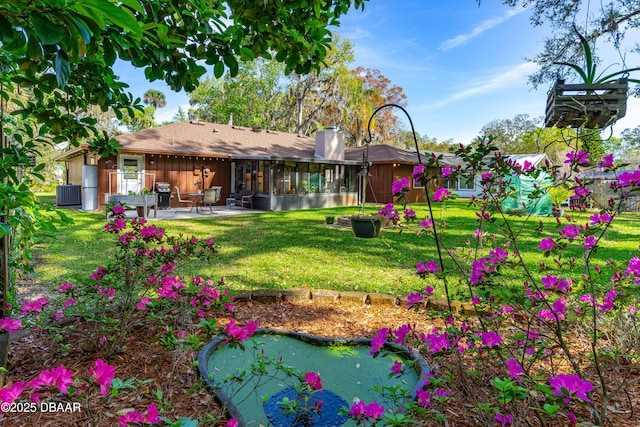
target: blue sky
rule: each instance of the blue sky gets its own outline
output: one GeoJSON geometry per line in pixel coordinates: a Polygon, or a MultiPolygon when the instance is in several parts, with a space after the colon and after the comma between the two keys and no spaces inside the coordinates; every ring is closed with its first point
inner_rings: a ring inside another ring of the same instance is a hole
{"type": "MultiPolygon", "coordinates": [[[[508,119],[522,113],[536,118],[544,115],[548,87],[541,87],[535,90],[527,83],[527,76],[536,70],[535,65],[524,60],[541,51],[547,28],[534,28],[529,22],[531,11],[511,9],[494,0],[483,1],[479,7],[474,0],[450,0],[438,2],[419,0],[369,0],[364,11],[352,10],[341,19],[342,23],[336,30],[355,45],[356,61],[351,65],[378,69],[407,95],[407,109],[418,133],[441,141],[452,139],[457,143],[467,143],[477,136],[484,125],[496,119],[508,119]]],[[[121,64],[115,70],[122,80],[130,84],[133,95],[139,97],[150,88],[162,91],[167,99],[167,106],[156,113],[157,121],[170,120],[179,107],[188,108],[187,94],[173,92],[162,82],[149,83],[145,80],[142,70],[134,70],[121,64]]],[[[625,128],[635,128],[640,122],[640,101],[630,99],[626,116],[613,127],[616,135],[625,128]]]]}

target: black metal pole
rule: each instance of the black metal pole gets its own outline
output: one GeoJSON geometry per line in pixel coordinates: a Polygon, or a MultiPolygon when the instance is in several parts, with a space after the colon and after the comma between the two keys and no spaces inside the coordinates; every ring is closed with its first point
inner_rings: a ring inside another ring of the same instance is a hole
{"type": "MultiPolygon", "coordinates": [[[[367,145],[372,141],[371,128],[371,123],[378,112],[385,108],[392,107],[398,108],[404,112],[410,123],[415,148],[419,164],[423,165],[422,159],[420,152],[414,127],[411,117],[404,107],[392,103],[379,106],[372,114],[367,124],[368,139],[364,140],[367,145]]],[[[444,266],[441,247],[433,214],[433,212],[428,190],[428,186],[425,185],[425,194],[428,206],[428,210],[432,221],[432,229],[436,243],[436,245],[441,271],[444,272],[444,266]]],[[[451,312],[452,310],[447,280],[444,279],[445,292],[449,311],[451,312]]]]}

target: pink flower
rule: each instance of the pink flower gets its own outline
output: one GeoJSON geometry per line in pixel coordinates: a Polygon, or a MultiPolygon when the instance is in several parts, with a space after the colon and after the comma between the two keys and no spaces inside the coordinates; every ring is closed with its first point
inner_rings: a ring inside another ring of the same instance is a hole
{"type": "Polygon", "coordinates": [[[23,391],[27,388],[28,384],[22,381],[17,381],[10,385],[11,386],[6,386],[0,390],[0,401],[2,402],[11,403],[19,398],[23,391]]]}
{"type": "Polygon", "coordinates": [[[588,249],[595,247],[597,243],[597,240],[595,236],[586,236],[584,240],[583,248],[588,249]]]}
{"type": "Polygon", "coordinates": [[[38,377],[31,381],[29,384],[34,390],[40,390],[46,387],[57,387],[62,394],[68,394],[68,387],[73,384],[72,376],[73,372],[67,369],[63,366],[59,366],[48,370],[41,371],[38,377]]]}
{"type": "Polygon", "coordinates": [[[314,372],[306,372],[305,377],[305,381],[306,383],[311,389],[321,391],[322,389],[322,384],[321,380],[320,375],[314,372]]]}
{"type": "Polygon", "coordinates": [[[89,368],[89,374],[96,379],[96,381],[100,387],[101,392],[103,396],[107,394],[107,387],[111,385],[111,381],[112,381],[115,375],[115,367],[107,364],[101,359],[97,359],[94,364],[94,367],[89,368]]]}
{"type": "Polygon", "coordinates": [[[22,324],[21,320],[14,320],[7,317],[0,319],[0,329],[6,330],[10,333],[14,333],[18,331],[22,326],[22,324]]]}
{"type": "Polygon", "coordinates": [[[445,350],[449,349],[453,346],[447,337],[446,333],[441,334],[436,333],[432,334],[427,334],[424,338],[425,343],[429,346],[429,350],[433,353],[436,353],[445,350]]]}
{"type": "Polygon", "coordinates": [[[570,403],[570,399],[574,398],[588,402],[593,402],[587,397],[586,393],[592,392],[593,388],[591,383],[584,381],[576,374],[560,374],[549,379],[552,390],[552,394],[559,396],[563,396],[566,403],[570,403]]]}
{"type": "Polygon", "coordinates": [[[365,415],[370,418],[377,419],[381,418],[384,413],[384,407],[377,403],[378,402],[374,402],[367,405],[366,404],[365,411],[365,415]]]}
{"type": "Polygon", "coordinates": [[[40,313],[43,308],[48,305],[48,298],[40,298],[34,302],[26,301],[24,302],[22,307],[19,310],[20,312],[25,313],[33,312],[34,313],[40,313]]]}
{"type": "Polygon", "coordinates": [[[613,154],[607,154],[598,162],[597,166],[600,168],[610,168],[614,166],[614,161],[613,154]]]}
{"type": "Polygon", "coordinates": [[[494,419],[499,423],[504,426],[511,425],[513,422],[513,416],[510,414],[503,415],[499,413],[495,413],[494,419]]]}
{"type": "Polygon", "coordinates": [[[496,333],[492,331],[488,331],[490,332],[482,332],[481,335],[482,345],[486,347],[494,347],[498,345],[502,342],[502,338],[496,333]]]}
{"type": "Polygon", "coordinates": [[[424,294],[427,296],[430,296],[434,294],[434,289],[430,286],[425,286],[424,290],[424,294]]]}
{"type": "Polygon", "coordinates": [[[410,307],[421,302],[424,298],[421,293],[417,292],[413,292],[415,293],[411,293],[407,298],[407,302],[405,306],[410,307]]]}
{"type": "Polygon", "coordinates": [[[585,166],[591,165],[589,159],[590,153],[586,153],[581,150],[576,154],[574,150],[570,152],[565,156],[568,158],[564,162],[565,164],[569,164],[573,165],[573,164],[585,166]]]}
{"type": "Polygon", "coordinates": [[[111,207],[111,212],[114,214],[118,215],[122,215],[125,213],[125,209],[124,207],[119,205],[114,205],[116,206],[111,207]]]}
{"type": "Polygon", "coordinates": [[[618,187],[637,186],[640,181],[640,169],[632,172],[625,172],[621,173],[618,177],[618,181],[615,185],[618,187]]]}
{"type": "Polygon", "coordinates": [[[393,365],[391,368],[391,372],[397,375],[398,375],[402,374],[403,370],[403,365],[402,363],[398,361],[394,361],[393,365]]]}
{"type": "Polygon", "coordinates": [[[611,216],[607,213],[600,214],[596,213],[589,217],[590,221],[591,226],[592,225],[596,225],[599,223],[608,223],[612,220],[611,216]]]}
{"type": "Polygon", "coordinates": [[[440,267],[435,261],[431,260],[425,263],[424,261],[419,262],[416,266],[417,272],[415,273],[422,276],[427,274],[428,273],[437,273],[440,271],[440,267]]]}
{"type": "Polygon", "coordinates": [[[378,332],[376,336],[372,339],[371,346],[370,354],[373,355],[382,348],[390,332],[388,328],[381,328],[378,332]]]}
{"type": "Polygon", "coordinates": [[[73,289],[74,285],[69,283],[65,283],[60,286],[58,291],[61,292],[69,291],[73,289]]]}
{"type": "Polygon", "coordinates": [[[509,377],[510,377],[514,379],[519,380],[521,375],[525,372],[524,371],[522,367],[515,359],[511,358],[504,364],[508,367],[509,377]]]}
{"type": "Polygon", "coordinates": [[[144,419],[144,422],[154,424],[159,423],[162,421],[158,418],[160,414],[156,404],[154,403],[153,403],[148,406],[147,410],[147,414],[144,419]]]}
{"type": "Polygon", "coordinates": [[[408,178],[404,177],[402,177],[402,178],[392,183],[392,194],[395,195],[401,194],[402,192],[407,191],[409,190],[409,186],[410,182],[408,178]]]}
{"type": "Polygon", "coordinates": [[[538,249],[544,251],[548,251],[552,250],[555,246],[555,241],[551,238],[545,238],[543,239],[542,239],[538,249]]]}
{"type": "Polygon", "coordinates": [[[559,233],[561,237],[568,238],[566,239],[572,240],[579,236],[579,227],[573,224],[569,225],[565,226],[559,233]]]}
{"type": "Polygon", "coordinates": [[[442,178],[447,178],[453,173],[453,169],[449,166],[444,166],[441,170],[441,174],[442,178]]]}
{"type": "Polygon", "coordinates": [[[433,195],[433,201],[440,202],[444,201],[445,199],[451,195],[450,191],[443,187],[441,187],[436,190],[435,191],[433,195]]]}
{"type": "Polygon", "coordinates": [[[228,420],[226,424],[226,427],[238,427],[239,423],[240,422],[236,419],[235,418],[228,420]]]}
{"type": "Polygon", "coordinates": [[[416,392],[416,396],[418,399],[418,404],[423,407],[431,407],[431,400],[430,402],[431,397],[429,392],[425,390],[421,389],[420,389],[416,392]]]}
{"type": "Polygon", "coordinates": [[[152,303],[149,299],[149,298],[145,296],[144,295],[136,305],[136,308],[140,310],[146,310],[148,306],[152,305],[152,303]]]}
{"type": "Polygon", "coordinates": [[[139,425],[144,423],[144,416],[141,412],[137,411],[127,412],[124,416],[121,416],[118,420],[120,427],[127,427],[133,425],[139,425]]]}
{"type": "Polygon", "coordinates": [[[414,179],[414,182],[419,184],[421,176],[424,174],[425,169],[423,164],[419,164],[414,167],[412,174],[412,178],[414,179]]]}
{"type": "Polygon", "coordinates": [[[431,218],[427,217],[425,217],[425,219],[418,224],[423,228],[428,229],[429,229],[433,227],[433,221],[431,218]]]}
{"type": "Polygon", "coordinates": [[[158,290],[158,294],[159,298],[172,299],[178,299],[182,296],[180,293],[181,290],[185,289],[185,285],[180,282],[180,280],[174,277],[162,277],[162,286],[158,290]]]}
{"type": "Polygon", "coordinates": [[[255,322],[248,322],[244,328],[236,326],[235,319],[231,318],[229,323],[227,326],[226,331],[229,337],[235,341],[242,342],[251,337],[255,332],[257,328],[258,324],[255,322]]]}

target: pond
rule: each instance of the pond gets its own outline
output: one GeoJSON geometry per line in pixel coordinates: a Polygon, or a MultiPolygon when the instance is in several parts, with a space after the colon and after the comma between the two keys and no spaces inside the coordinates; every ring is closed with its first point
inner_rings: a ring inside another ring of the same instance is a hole
{"type": "Polygon", "coordinates": [[[379,393],[373,390],[374,386],[400,386],[414,397],[416,388],[423,386],[422,378],[429,370],[426,362],[419,353],[395,346],[388,345],[385,357],[371,357],[370,352],[371,339],[343,339],[321,338],[291,332],[266,329],[259,329],[251,340],[243,343],[245,350],[223,344],[222,339],[217,339],[208,344],[200,353],[198,358],[200,372],[230,415],[239,419],[241,426],[275,425],[279,427],[287,427],[293,424],[294,417],[282,415],[281,404],[283,398],[295,399],[297,395],[294,385],[299,384],[297,377],[288,375],[275,367],[282,360],[282,366],[289,366],[299,372],[315,372],[320,375],[323,391],[312,395],[313,400],[322,400],[322,420],[311,421],[310,425],[326,427],[343,425],[352,427],[357,424],[336,414],[340,407],[350,407],[357,398],[365,403],[378,402],[388,409],[394,406],[393,401],[382,399],[379,393]],[[396,360],[406,365],[400,376],[390,376],[391,368],[396,360]],[[269,360],[275,363],[264,362],[263,355],[269,360]],[[243,377],[240,372],[246,373],[243,377]]]}

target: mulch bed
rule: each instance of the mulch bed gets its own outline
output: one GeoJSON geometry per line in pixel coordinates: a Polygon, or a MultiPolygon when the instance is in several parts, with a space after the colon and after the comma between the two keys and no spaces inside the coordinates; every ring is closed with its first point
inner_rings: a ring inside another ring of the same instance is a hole
{"type": "MultiPolygon", "coordinates": [[[[219,409],[211,394],[201,383],[197,369],[192,365],[198,352],[191,350],[169,352],[154,341],[147,325],[141,324],[135,330],[124,351],[106,362],[116,366],[116,377],[123,380],[134,377],[147,382],[138,385],[136,390],[124,390],[116,397],[103,397],[95,390],[88,402],[82,402],[82,411],[73,413],[60,413],[6,414],[0,417],[0,426],[114,426],[123,409],[131,408],[143,412],[150,403],[159,403],[155,395],[157,389],[162,392],[165,415],[173,420],[184,416],[200,420],[200,425],[217,426],[224,425],[225,421],[219,418],[219,409]]],[[[266,304],[254,301],[244,301],[237,304],[234,315],[239,324],[255,320],[262,327],[288,330],[326,337],[373,337],[381,327],[397,327],[403,324],[410,324],[420,331],[429,331],[440,321],[432,321],[422,314],[394,305],[370,305],[345,301],[280,301],[266,304]]],[[[62,342],[71,344],[69,353],[60,353],[60,341],[43,333],[33,332],[11,341],[8,382],[31,380],[42,370],[61,365],[73,370],[76,376],[86,374],[97,358],[103,357],[102,350],[91,345],[87,340],[93,333],[91,326],[81,322],[70,325],[75,329],[66,334],[62,342]]],[[[489,382],[495,375],[490,371],[480,373],[478,378],[466,382],[453,381],[451,386],[453,394],[445,409],[449,426],[493,425],[491,418],[475,418],[471,410],[475,402],[481,401],[492,392],[489,382]]],[[[640,415],[631,410],[639,401],[640,391],[636,386],[626,393],[624,398],[611,403],[610,425],[629,426],[640,426],[640,415]]],[[[605,378],[610,377],[613,382],[622,375],[639,375],[638,370],[605,372],[605,378]]],[[[447,359],[436,362],[428,359],[433,372],[437,376],[447,359]]],[[[228,317],[220,316],[219,324],[226,324],[228,317]]],[[[473,367],[473,360],[468,360],[469,367],[473,367]]],[[[559,425],[565,425],[567,420],[562,420],[559,425]]]]}

